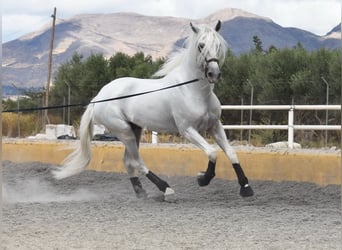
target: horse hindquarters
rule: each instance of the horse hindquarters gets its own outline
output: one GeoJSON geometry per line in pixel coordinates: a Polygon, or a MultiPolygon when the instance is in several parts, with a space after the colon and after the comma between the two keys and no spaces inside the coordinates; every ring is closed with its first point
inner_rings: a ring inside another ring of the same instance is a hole
{"type": "Polygon", "coordinates": [[[91,155],[91,142],[93,131],[93,105],[89,105],[83,115],[81,120],[80,127],[80,140],[78,145],[75,151],[70,154],[63,162],[63,167],[59,170],[54,171],[53,174],[56,179],[61,179],[77,174],[81,172],[86,168],[90,161],[91,155]]]}

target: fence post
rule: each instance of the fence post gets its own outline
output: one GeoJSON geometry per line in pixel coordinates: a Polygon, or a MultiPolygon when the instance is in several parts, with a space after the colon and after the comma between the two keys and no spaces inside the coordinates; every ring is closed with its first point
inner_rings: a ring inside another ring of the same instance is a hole
{"type": "Polygon", "coordinates": [[[291,149],[293,149],[294,139],[294,108],[292,105],[288,112],[288,147],[291,149]]]}
{"type": "Polygon", "coordinates": [[[158,142],[158,133],[154,131],[152,131],[152,144],[157,144],[158,142]]]}

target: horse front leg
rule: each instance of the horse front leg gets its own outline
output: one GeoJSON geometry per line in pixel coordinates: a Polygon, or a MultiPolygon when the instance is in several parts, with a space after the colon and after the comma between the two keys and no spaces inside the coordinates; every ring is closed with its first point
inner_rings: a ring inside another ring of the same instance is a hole
{"type": "Polygon", "coordinates": [[[183,134],[185,137],[187,139],[192,143],[204,151],[207,155],[209,159],[208,166],[206,171],[201,171],[198,175],[197,180],[199,185],[201,186],[205,186],[209,184],[211,180],[215,177],[215,169],[217,156],[216,153],[216,149],[205,140],[194,128],[190,127],[190,128],[186,129],[184,133],[183,134]]]}
{"type": "Polygon", "coordinates": [[[225,132],[222,125],[220,121],[217,121],[215,125],[209,130],[209,132],[213,137],[216,142],[225,153],[232,163],[234,169],[238,179],[238,181],[241,187],[240,191],[240,195],[243,197],[253,196],[254,194],[253,190],[250,186],[247,178],[239,162],[236,152],[228,142],[225,132]]]}

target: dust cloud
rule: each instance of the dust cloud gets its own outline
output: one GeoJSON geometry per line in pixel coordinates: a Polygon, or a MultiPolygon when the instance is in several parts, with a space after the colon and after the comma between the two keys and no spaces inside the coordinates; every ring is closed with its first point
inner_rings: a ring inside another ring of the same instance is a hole
{"type": "MultiPolygon", "coordinates": [[[[31,166],[27,166],[27,168],[22,168],[19,175],[5,175],[3,179],[2,190],[2,194],[3,202],[8,203],[38,203],[59,202],[82,201],[86,201],[95,200],[100,197],[96,194],[91,192],[85,188],[72,189],[65,192],[60,192],[60,186],[63,186],[63,182],[59,184],[53,180],[49,173],[52,167],[50,166],[34,171],[31,170],[35,163],[30,163],[31,166]]],[[[5,163],[5,166],[10,165],[13,163],[5,163]]]]}

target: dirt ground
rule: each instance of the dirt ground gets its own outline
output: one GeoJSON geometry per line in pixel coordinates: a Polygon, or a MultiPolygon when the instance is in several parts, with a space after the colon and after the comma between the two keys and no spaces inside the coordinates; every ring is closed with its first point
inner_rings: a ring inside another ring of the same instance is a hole
{"type": "Polygon", "coordinates": [[[241,198],[238,193],[239,189],[237,181],[214,179],[208,187],[198,187],[195,177],[174,177],[162,176],[177,193],[177,201],[173,203],[164,202],[161,194],[154,185],[145,178],[140,179],[150,196],[146,199],[136,199],[127,174],[86,171],[77,176],[59,181],[54,180],[49,172],[54,166],[41,163],[32,163],[18,164],[10,162],[3,162],[3,232],[2,241],[3,249],[134,249],[138,250],[151,249],[280,249],[341,249],[341,229],[340,186],[333,185],[322,187],[308,183],[257,181],[250,181],[256,195],[251,198],[241,198]]]}

